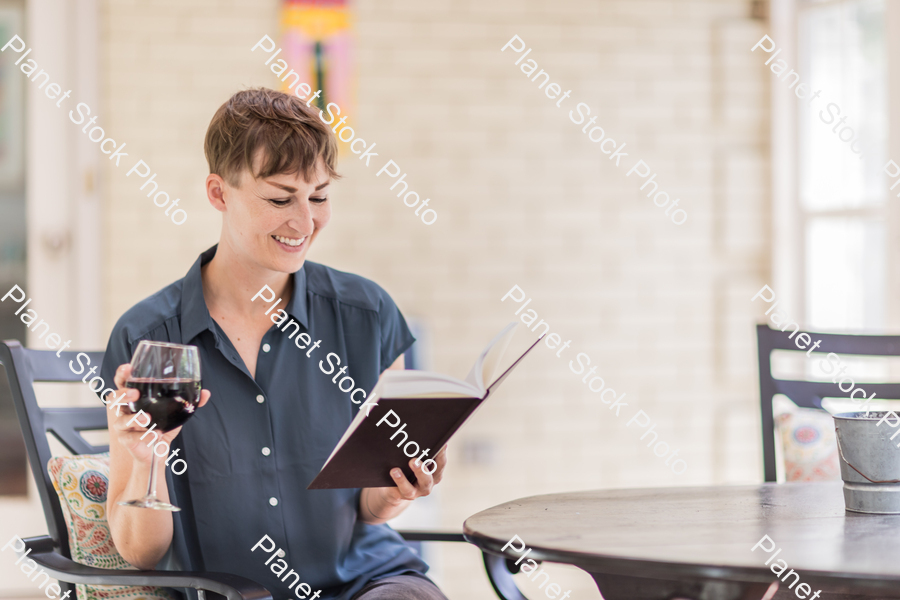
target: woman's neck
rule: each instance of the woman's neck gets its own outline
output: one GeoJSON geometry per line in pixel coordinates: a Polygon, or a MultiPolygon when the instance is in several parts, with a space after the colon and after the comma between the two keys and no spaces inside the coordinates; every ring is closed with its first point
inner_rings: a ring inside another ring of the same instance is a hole
{"type": "Polygon", "coordinates": [[[225,313],[243,316],[250,316],[259,312],[251,305],[251,300],[265,285],[275,292],[275,298],[282,298],[281,307],[286,306],[292,296],[291,274],[264,269],[240,259],[228,245],[220,242],[215,255],[201,270],[204,298],[208,308],[212,314],[225,313]]]}

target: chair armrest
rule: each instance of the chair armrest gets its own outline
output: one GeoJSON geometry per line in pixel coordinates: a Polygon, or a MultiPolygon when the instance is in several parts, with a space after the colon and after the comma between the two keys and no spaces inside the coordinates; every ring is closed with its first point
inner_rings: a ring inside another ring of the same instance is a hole
{"type": "MultiPolygon", "coordinates": [[[[483,559],[489,580],[497,596],[502,600],[528,600],[518,588],[512,576],[519,571],[518,567],[513,565],[512,561],[504,557],[482,551],[483,559]]],[[[423,531],[407,531],[397,531],[405,540],[413,542],[466,542],[463,533],[423,531]]]]}
{"type": "Polygon", "coordinates": [[[399,530],[397,531],[406,541],[422,542],[426,541],[431,542],[466,542],[462,533],[412,530],[399,530]]]}
{"type": "Polygon", "coordinates": [[[230,600],[272,600],[272,596],[266,588],[248,579],[232,574],[182,571],[116,570],[95,568],[77,563],[55,552],[53,540],[48,535],[23,539],[26,548],[16,554],[22,555],[30,549],[28,556],[54,578],[69,583],[79,583],[99,585],[144,585],[180,588],[190,588],[214,592],[223,596],[230,600]]]}

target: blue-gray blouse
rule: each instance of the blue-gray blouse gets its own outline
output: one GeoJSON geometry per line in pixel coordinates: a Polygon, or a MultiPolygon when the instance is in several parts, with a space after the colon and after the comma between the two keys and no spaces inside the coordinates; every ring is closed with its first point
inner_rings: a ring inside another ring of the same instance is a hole
{"type": "MultiPolygon", "coordinates": [[[[135,305],[120,318],[110,337],[100,374],[110,382],[118,365],[129,362],[137,343],[144,339],[196,345],[200,352],[203,389],[211,390],[211,400],[186,423],[171,447],[187,462],[187,470],[179,476],[166,469],[171,501],[183,510],[174,514],[175,532],[172,546],[159,568],[212,571],[242,575],[267,587],[277,600],[305,596],[293,574],[283,582],[284,563],[323,598],[348,598],[372,579],[408,572],[424,573],[428,568],[388,525],[367,525],[358,519],[360,489],[306,490],[357,412],[345,376],[351,376],[355,389],[371,390],[380,375],[415,341],[402,315],[388,294],[372,281],[308,261],[293,276],[293,295],[286,311],[298,324],[278,329],[273,322],[289,323],[272,310],[273,326],[262,338],[254,380],[230,340],[209,314],[203,295],[200,267],[214,257],[216,246],[201,254],[185,277],[135,305]],[[250,551],[266,535],[285,556],[272,558],[268,542],[250,551]],[[314,343],[303,349],[298,334],[306,332],[314,343]],[[348,369],[333,382],[334,376],[343,365],[348,369]]],[[[271,307],[260,298],[254,303],[262,313],[271,307]]]]}

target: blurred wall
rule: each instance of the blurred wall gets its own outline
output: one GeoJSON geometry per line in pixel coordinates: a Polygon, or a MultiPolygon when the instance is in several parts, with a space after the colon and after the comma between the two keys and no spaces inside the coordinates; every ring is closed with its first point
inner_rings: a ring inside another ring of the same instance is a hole
{"type": "MultiPolygon", "coordinates": [[[[561,358],[541,347],[454,441],[441,496],[440,527],[458,530],[467,515],[524,495],[603,487],[686,485],[761,481],[761,461],[751,295],[769,279],[768,77],[749,49],[766,31],[764,23],[750,19],[750,0],[633,0],[370,2],[357,3],[358,101],[350,114],[361,138],[376,142],[380,162],[366,168],[350,154],[339,165],[345,177],[333,190],[334,216],[309,258],[374,279],[389,291],[406,314],[422,318],[431,329],[433,369],[463,376],[484,344],[514,315],[517,306],[499,300],[515,284],[526,290],[532,308],[571,346],[561,358]],[[440,219],[425,227],[375,173],[389,157],[401,165],[413,190],[431,199],[440,219]],[[624,174],[639,157],[652,166],[663,189],[680,199],[690,218],[677,227],[637,189],[642,182],[624,174]],[[533,49],[529,56],[572,96],[560,110],[513,64],[518,56],[499,49],[516,33],[533,49]],[[611,137],[626,142],[629,155],[618,170],[567,116],[577,102],[587,102],[611,137]],[[630,402],[618,419],[567,367],[578,352],[588,353],[601,376],[630,402]],[[689,464],[686,474],[675,475],[638,439],[641,432],[624,424],[640,408],[652,417],[658,433],[689,464]]],[[[103,174],[105,335],[123,310],[186,273],[198,253],[216,241],[221,220],[205,200],[202,139],[213,112],[233,92],[247,86],[276,86],[276,77],[250,49],[264,34],[279,35],[275,1],[104,1],[101,5],[103,122],[152,168],[162,189],[179,198],[190,219],[177,227],[137,189],[142,182],[108,166],[103,174]]],[[[450,597],[492,597],[474,548],[462,547],[443,554],[443,584],[450,597]]],[[[573,574],[573,597],[599,597],[586,575],[573,574]]]]}

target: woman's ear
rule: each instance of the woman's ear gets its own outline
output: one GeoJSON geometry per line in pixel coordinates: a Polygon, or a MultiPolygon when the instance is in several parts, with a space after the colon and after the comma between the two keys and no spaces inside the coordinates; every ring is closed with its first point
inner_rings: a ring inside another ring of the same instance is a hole
{"type": "Polygon", "coordinates": [[[207,177],[206,184],[207,195],[210,203],[215,209],[224,213],[227,209],[226,201],[224,197],[225,189],[225,183],[221,176],[217,174],[211,174],[207,177]]]}

